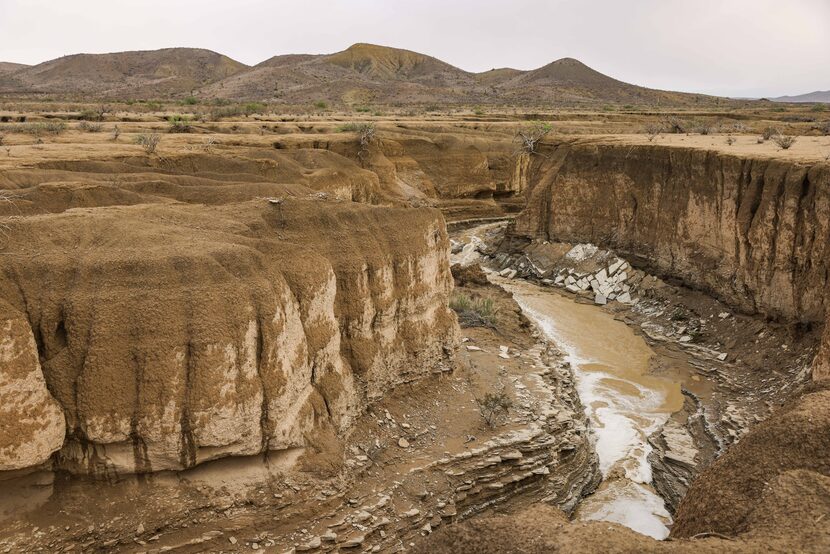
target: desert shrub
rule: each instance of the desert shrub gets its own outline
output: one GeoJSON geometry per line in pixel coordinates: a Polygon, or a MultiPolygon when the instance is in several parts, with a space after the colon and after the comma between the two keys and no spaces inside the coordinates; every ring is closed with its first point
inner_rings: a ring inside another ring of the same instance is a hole
{"type": "Polygon", "coordinates": [[[2,146],[5,139],[5,135],[1,133],[0,134],[0,146],[2,146]]]}
{"type": "Polygon", "coordinates": [[[362,159],[368,152],[368,149],[376,135],[376,128],[374,123],[368,122],[362,123],[347,123],[340,126],[335,129],[339,132],[352,132],[357,133],[360,147],[357,155],[362,159]]]}
{"type": "Polygon", "coordinates": [[[508,395],[503,390],[496,392],[487,392],[483,398],[477,400],[480,413],[488,427],[495,428],[499,426],[507,416],[512,405],[512,402],[508,395]]]}
{"type": "Polygon", "coordinates": [[[768,126],[763,129],[762,134],[762,138],[765,140],[769,140],[774,136],[778,134],[779,134],[777,129],[771,126],[768,126]]]}
{"type": "Polygon", "coordinates": [[[328,107],[328,103],[322,100],[318,100],[320,101],[317,101],[313,104],[315,108],[322,110],[327,109],[328,107]]]}
{"type": "Polygon", "coordinates": [[[734,137],[729,136],[729,137],[726,138],[726,142],[728,146],[729,144],[730,146],[734,144],[736,140],[734,137]]]}
{"type": "Polygon", "coordinates": [[[113,141],[117,141],[119,137],[121,132],[118,126],[119,125],[115,125],[113,129],[111,137],[113,141]]]}
{"type": "Polygon", "coordinates": [[[141,134],[135,137],[135,143],[142,147],[148,155],[155,153],[157,147],[161,140],[161,135],[154,133],[148,134],[141,134]]]}
{"type": "Polygon", "coordinates": [[[356,111],[360,113],[367,113],[371,112],[371,108],[363,106],[361,107],[356,107],[355,110],[356,111]]]}
{"type": "Polygon", "coordinates": [[[85,121],[103,121],[105,116],[110,110],[109,106],[103,104],[93,109],[88,109],[81,112],[78,118],[85,121]]]}
{"type": "Polygon", "coordinates": [[[103,124],[99,123],[93,123],[85,120],[78,123],[78,129],[85,132],[95,133],[100,132],[103,128],[103,124]]]}
{"type": "Polygon", "coordinates": [[[647,137],[650,142],[654,140],[658,135],[662,133],[663,129],[662,126],[656,123],[649,123],[644,127],[644,131],[647,137]]]}
{"type": "Polygon", "coordinates": [[[551,132],[552,128],[551,124],[539,121],[535,121],[528,126],[518,130],[515,136],[515,140],[519,142],[519,151],[532,155],[538,153],[536,149],[541,140],[551,132]]]}
{"type": "Polygon", "coordinates": [[[250,102],[242,105],[242,111],[246,116],[258,113],[264,113],[268,107],[265,104],[257,102],[250,102]]]}
{"type": "Polygon", "coordinates": [[[491,298],[472,298],[465,294],[456,294],[451,297],[448,305],[457,313],[461,324],[466,327],[490,327],[494,326],[498,313],[498,309],[491,298]]]}
{"type": "Polygon", "coordinates": [[[17,127],[17,131],[26,134],[38,137],[47,134],[58,135],[62,133],[66,130],[66,123],[62,122],[37,122],[24,124],[17,127]]]}
{"type": "Polygon", "coordinates": [[[779,134],[774,136],[772,140],[777,146],[783,150],[789,149],[797,140],[795,136],[779,134]]]}
{"type": "Polygon", "coordinates": [[[666,116],[663,120],[662,126],[665,132],[676,134],[680,134],[687,133],[689,127],[687,123],[679,118],[675,116],[666,116]]]}
{"type": "Polygon", "coordinates": [[[199,100],[195,97],[193,96],[189,96],[185,98],[180,102],[184,105],[195,105],[199,104],[199,100]]]}
{"type": "Polygon", "coordinates": [[[191,125],[192,121],[189,117],[181,115],[176,115],[168,117],[168,122],[170,126],[168,130],[169,133],[190,133],[193,129],[191,125]]]}
{"type": "Polygon", "coordinates": [[[234,105],[225,105],[218,107],[211,110],[211,119],[216,120],[220,120],[226,118],[237,117],[243,115],[243,112],[240,106],[234,105]]]}
{"type": "Polygon", "coordinates": [[[827,110],[827,106],[826,105],[821,103],[818,103],[813,105],[810,109],[811,112],[823,112],[827,110]]]}
{"type": "Polygon", "coordinates": [[[694,127],[694,131],[702,135],[708,135],[714,130],[714,126],[711,122],[704,120],[696,122],[694,127]]]}

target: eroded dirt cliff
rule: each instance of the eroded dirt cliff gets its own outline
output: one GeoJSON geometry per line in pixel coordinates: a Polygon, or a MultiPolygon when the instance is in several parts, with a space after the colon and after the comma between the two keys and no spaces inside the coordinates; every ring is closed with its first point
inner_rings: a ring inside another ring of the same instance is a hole
{"type": "MultiPolygon", "coordinates": [[[[195,177],[158,169],[155,183],[135,177],[148,169],[122,163],[115,183],[86,185],[84,172],[112,174],[112,163],[102,169],[93,164],[7,173],[3,179],[20,184],[12,209],[33,215],[10,217],[4,229],[0,289],[8,323],[20,332],[4,352],[28,378],[3,375],[2,396],[15,395],[23,378],[36,390],[40,371],[63,416],[42,387],[31,394],[44,418],[52,420],[33,455],[16,454],[31,435],[3,431],[4,467],[39,464],[57,447],[56,465],[74,472],[142,472],[185,468],[214,458],[307,446],[319,433],[343,433],[366,404],[396,385],[450,367],[457,326],[446,302],[452,283],[446,256],[448,245],[442,217],[435,209],[379,208],[321,197],[303,185],[279,185],[264,177],[258,185],[218,158],[211,178],[209,162],[184,158],[154,162],[173,167],[196,163],[195,177]],[[195,193],[194,186],[211,205],[175,202],[195,193]],[[61,184],[70,169],[78,182],[61,184]]],[[[14,419],[36,419],[30,406],[3,403],[14,419]]]]}
{"type": "Polygon", "coordinates": [[[533,161],[526,208],[516,221],[516,232],[529,238],[565,242],[588,242],[609,247],[657,273],[704,290],[747,312],[807,323],[823,323],[827,306],[828,258],[830,251],[830,165],[746,158],[698,149],[656,146],[564,143],[550,146],[533,161]]]}

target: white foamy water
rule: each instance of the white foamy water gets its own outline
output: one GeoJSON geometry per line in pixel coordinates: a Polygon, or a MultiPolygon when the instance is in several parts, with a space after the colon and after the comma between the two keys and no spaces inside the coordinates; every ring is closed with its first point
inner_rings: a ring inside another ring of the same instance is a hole
{"type": "Polygon", "coordinates": [[[671,520],[662,500],[650,487],[652,476],[647,457],[651,449],[647,440],[682,403],[679,384],[647,375],[649,360],[653,353],[644,341],[625,325],[595,306],[580,304],[555,293],[525,282],[491,277],[512,294],[524,312],[565,354],[574,371],[577,389],[596,436],[596,448],[604,480],[597,492],[583,501],[577,512],[577,517],[584,520],[613,521],[627,526],[638,532],[660,539],[666,538],[671,520]]]}

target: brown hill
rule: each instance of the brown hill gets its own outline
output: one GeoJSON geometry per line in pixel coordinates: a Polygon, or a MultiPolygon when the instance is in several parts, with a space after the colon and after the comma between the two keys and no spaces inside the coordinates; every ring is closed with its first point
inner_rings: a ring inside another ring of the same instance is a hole
{"type": "Polygon", "coordinates": [[[0,62],[0,74],[6,73],[10,73],[28,67],[28,65],[9,62],[0,62]]]}
{"type": "Polygon", "coordinates": [[[69,96],[138,98],[171,97],[193,94],[208,99],[255,100],[292,105],[306,105],[322,100],[336,106],[376,104],[395,105],[465,105],[592,106],[607,104],[665,105],[713,105],[722,99],[698,95],[654,90],[632,85],[602,74],[574,59],[565,58],[531,71],[504,68],[476,74],[465,71],[433,57],[407,50],[362,43],[358,43],[341,52],[324,55],[291,54],[273,57],[253,67],[248,67],[225,56],[207,50],[179,49],[94,55],[84,54],[69,56],[9,73],[0,73],[0,93],[48,93],[69,96]]]}
{"type": "Polygon", "coordinates": [[[467,91],[475,86],[475,80],[471,74],[432,57],[406,50],[360,43],[338,53],[327,55],[287,55],[274,57],[247,71],[203,88],[200,92],[208,97],[278,101],[294,104],[309,103],[316,100],[323,100],[336,104],[384,103],[403,104],[440,102],[448,97],[453,101],[462,102],[467,100],[467,91]]]}
{"type": "Polygon", "coordinates": [[[651,104],[657,103],[682,104],[703,102],[706,96],[655,90],[626,83],[603,74],[572,58],[563,58],[535,70],[520,73],[496,86],[501,97],[522,103],[529,102],[582,103],[606,102],[640,104],[651,104]]]}
{"type": "Polygon", "coordinates": [[[299,105],[321,99],[336,104],[380,103],[385,104],[520,104],[529,105],[564,104],[568,105],[617,103],[678,105],[713,104],[717,99],[700,95],[658,91],[629,84],[599,73],[575,59],[565,58],[531,71],[502,68],[476,74],[470,73],[430,56],[402,49],[359,43],[341,52],[329,55],[295,55],[275,57],[251,69],[204,88],[200,92],[206,96],[236,99],[253,99],[299,105]]]}
{"type": "Polygon", "coordinates": [[[144,97],[161,97],[188,94],[193,90],[228,77],[245,69],[247,66],[220,54],[207,50],[183,48],[173,48],[151,51],[143,51],[102,54],[79,54],[67,56],[33,66],[14,72],[13,79],[0,79],[0,89],[24,92],[51,93],[70,95],[88,95],[139,98],[144,97]]]}

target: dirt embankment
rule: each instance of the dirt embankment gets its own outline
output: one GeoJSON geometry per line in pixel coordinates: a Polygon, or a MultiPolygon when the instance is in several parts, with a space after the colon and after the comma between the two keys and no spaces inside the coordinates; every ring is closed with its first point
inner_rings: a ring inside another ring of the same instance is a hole
{"type": "Polygon", "coordinates": [[[0,352],[17,369],[2,372],[0,391],[4,413],[0,449],[3,469],[17,469],[44,463],[57,447],[56,465],[80,473],[141,472],[186,468],[214,458],[310,446],[319,433],[343,433],[367,403],[393,386],[450,367],[458,327],[446,304],[452,282],[445,254],[448,244],[442,217],[435,209],[377,208],[321,196],[304,185],[275,185],[274,178],[251,179],[249,166],[267,164],[277,171],[285,164],[221,161],[187,156],[148,163],[104,162],[5,173],[4,179],[21,185],[6,208],[16,214],[3,220],[0,284],[4,326],[15,330],[0,352]],[[191,187],[201,190],[200,200],[214,205],[185,203],[195,193],[191,187]],[[56,426],[66,421],[65,441],[56,426]],[[191,164],[198,176],[182,176],[191,164]],[[55,418],[53,396],[63,414],[55,418]],[[24,399],[18,392],[24,388],[33,392],[24,399]]]}
{"type": "MultiPolygon", "coordinates": [[[[707,292],[746,313],[759,314],[808,326],[823,325],[829,300],[827,293],[830,252],[830,165],[765,159],[747,159],[710,151],[671,147],[600,144],[552,144],[543,155],[535,158],[528,184],[527,206],[515,223],[516,237],[565,242],[589,242],[611,248],[643,269],[707,292]]],[[[816,377],[826,374],[825,366],[817,362],[816,377]]]]}

